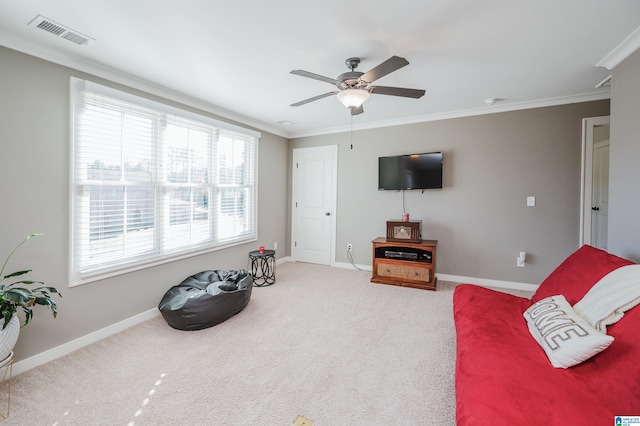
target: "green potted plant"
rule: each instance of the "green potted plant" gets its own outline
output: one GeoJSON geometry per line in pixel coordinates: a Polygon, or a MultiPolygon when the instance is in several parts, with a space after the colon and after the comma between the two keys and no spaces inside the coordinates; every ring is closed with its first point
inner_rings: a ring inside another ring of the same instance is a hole
{"type": "Polygon", "coordinates": [[[55,287],[44,286],[44,282],[21,279],[22,277],[32,271],[31,269],[18,271],[5,275],[5,270],[9,261],[16,251],[29,239],[44,234],[31,233],[23,241],[14,248],[5,261],[0,272],[0,320],[2,324],[0,331],[0,362],[6,359],[11,353],[19,335],[20,323],[16,313],[19,309],[23,311],[25,315],[24,325],[27,325],[33,316],[33,306],[38,305],[48,306],[52,311],[54,319],[57,315],[57,306],[52,297],[53,293],[62,296],[55,287]],[[7,280],[12,281],[19,276],[19,280],[7,284],[7,280]],[[35,288],[26,288],[33,285],[41,285],[35,288]]]}

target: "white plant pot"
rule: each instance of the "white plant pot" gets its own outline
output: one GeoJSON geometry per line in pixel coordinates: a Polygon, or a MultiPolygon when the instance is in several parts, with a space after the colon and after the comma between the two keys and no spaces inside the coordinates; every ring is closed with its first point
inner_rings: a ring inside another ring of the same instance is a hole
{"type": "Polygon", "coordinates": [[[0,362],[6,359],[11,353],[18,339],[20,330],[20,322],[18,316],[14,314],[12,318],[5,329],[1,329],[1,322],[0,325],[0,362]]]}

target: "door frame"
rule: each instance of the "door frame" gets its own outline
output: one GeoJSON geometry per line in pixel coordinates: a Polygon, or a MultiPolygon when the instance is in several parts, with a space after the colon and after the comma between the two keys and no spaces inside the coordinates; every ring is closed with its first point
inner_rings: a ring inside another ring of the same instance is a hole
{"type": "Polygon", "coordinates": [[[582,120],[582,136],[581,181],[580,208],[580,227],[579,246],[586,244],[591,244],[591,218],[592,196],[593,160],[594,128],[600,126],[610,124],[610,116],[588,117],[582,120]]]}
{"type": "Polygon", "coordinates": [[[337,217],[337,196],[338,156],[338,145],[327,145],[323,146],[302,148],[294,148],[292,154],[292,165],[291,216],[291,241],[290,239],[291,255],[293,261],[297,261],[295,254],[295,241],[299,231],[295,229],[297,222],[296,196],[297,184],[296,163],[300,152],[311,153],[323,151],[329,151],[332,155],[331,186],[331,194],[330,198],[331,204],[330,235],[330,266],[335,266],[337,217]]]}

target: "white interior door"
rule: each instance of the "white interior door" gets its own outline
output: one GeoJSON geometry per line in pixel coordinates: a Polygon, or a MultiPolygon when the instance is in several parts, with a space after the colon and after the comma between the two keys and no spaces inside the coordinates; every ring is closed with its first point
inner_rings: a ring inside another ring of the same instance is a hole
{"type": "Polygon", "coordinates": [[[591,245],[607,251],[608,227],[608,209],[609,187],[609,139],[603,141],[594,143],[593,156],[592,198],[592,220],[591,245]]]}
{"type": "Polygon", "coordinates": [[[610,116],[601,117],[592,117],[583,119],[582,148],[581,214],[580,219],[580,245],[589,244],[603,249],[607,248],[608,208],[608,188],[609,166],[608,144],[610,127],[610,116]]]}
{"type": "Polygon", "coordinates": [[[337,146],[326,146],[322,147],[293,149],[292,206],[292,257],[296,261],[330,265],[334,256],[336,218],[335,220],[337,181],[337,146]]]}

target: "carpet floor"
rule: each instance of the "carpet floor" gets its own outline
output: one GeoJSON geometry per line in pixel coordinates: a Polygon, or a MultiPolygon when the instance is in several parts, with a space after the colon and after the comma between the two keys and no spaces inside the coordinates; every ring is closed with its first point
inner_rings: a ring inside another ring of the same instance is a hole
{"type": "Polygon", "coordinates": [[[12,384],[10,416],[2,425],[290,425],[301,415],[315,425],[455,425],[454,371],[455,361],[455,335],[452,313],[452,295],[455,284],[440,281],[436,292],[369,283],[370,272],[341,269],[302,263],[285,263],[277,267],[277,282],[270,287],[254,288],[251,301],[242,312],[216,327],[198,331],[180,331],[170,328],[160,316],[133,327],[15,377],[12,384]]]}

